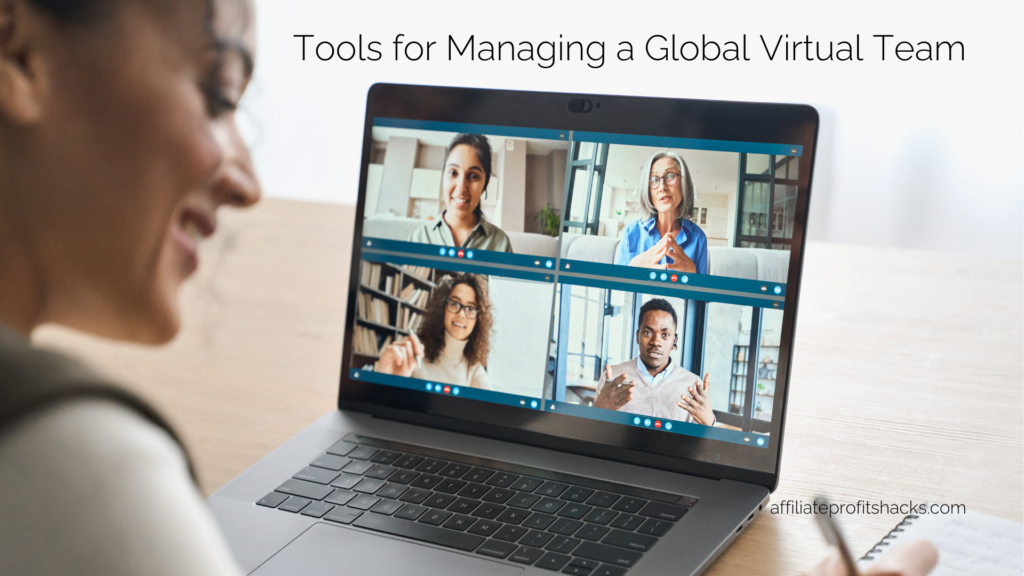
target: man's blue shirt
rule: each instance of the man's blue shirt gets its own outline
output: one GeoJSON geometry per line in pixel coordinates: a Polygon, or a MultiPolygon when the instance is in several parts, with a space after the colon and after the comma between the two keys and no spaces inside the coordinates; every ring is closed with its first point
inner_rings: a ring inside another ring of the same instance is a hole
{"type": "MultiPolygon", "coordinates": [[[[656,217],[634,221],[628,224],[623,233],[616,258],[615,264],[626,265],[636,256],[652,248],[661,238],[656,225],[656,217]]],[[[681,223],[680,230],[675,239],[685,253],[694,263],[699,274],[708,274],[708,255],[706,234],[692,221],[685,219],[680,219],[681,223]]],[[[668,262],[666,258],[662,258],[658,264],[664,264],[668,262]]]]}

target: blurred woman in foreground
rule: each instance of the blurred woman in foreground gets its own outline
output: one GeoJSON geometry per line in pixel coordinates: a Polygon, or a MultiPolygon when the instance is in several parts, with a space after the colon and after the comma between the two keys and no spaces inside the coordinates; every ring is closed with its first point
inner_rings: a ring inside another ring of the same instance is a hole
{"type": "Polygon", "coordinates": [[[261,197],[253,166],[235,124],[234,112],[251,75],[255,50],[252,7],[244,0],[0,0],[0,519],[0,574],[207,575],[240,573],[191,476],[187,455],[166,423],[145,403],[73,359],[32,348],[28,340],[35,327],[50,322],[115,340],[149,344],[167,343],[180,328],[179,287],[199,266],[199,243],[215,231],[219,206],[248,207],[261,197]]]}

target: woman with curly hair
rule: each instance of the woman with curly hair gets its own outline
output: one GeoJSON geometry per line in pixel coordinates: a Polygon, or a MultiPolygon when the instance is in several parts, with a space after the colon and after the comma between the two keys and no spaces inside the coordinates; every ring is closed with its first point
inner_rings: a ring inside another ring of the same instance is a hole
{"type": "Polygon", "coordinates": [[[434,381],[454,385],[492,390],[486,370],[493,319],[486,277],[472,274],[458,273],[444,278],[433,292],[427,304],[423,322],[417,333],[402,341],[393,343],[385,349],[374,368],[377,372],[434,381]]]}

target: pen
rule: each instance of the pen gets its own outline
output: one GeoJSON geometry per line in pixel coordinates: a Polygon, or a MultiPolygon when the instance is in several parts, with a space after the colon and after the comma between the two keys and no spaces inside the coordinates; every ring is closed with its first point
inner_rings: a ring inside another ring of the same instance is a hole
{"type": "MultiPolygon", "coordinates": [[[[827,543],[837,546],[849,576],[861,576],[857,568],[852,554],[843,537],[839,526],[837,520],[829,514],[814,514],[817,522],[822,531],[827,543]]],[[[815,499],[816,503],[824,504],[826,508],[830,508],[830,503],[826,497],[819,497],[815,499]]]]}

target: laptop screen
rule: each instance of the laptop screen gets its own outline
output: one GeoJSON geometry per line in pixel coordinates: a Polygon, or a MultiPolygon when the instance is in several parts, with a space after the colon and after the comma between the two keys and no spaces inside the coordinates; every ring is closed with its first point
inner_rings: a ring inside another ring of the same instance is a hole
{"type": "Polygon", "coordinates": [[[798,144],[693,139],[374,117],[363,202],[358,277],[345,364],[349,382],[501,405],[528,412],[561,414],[581,423],[597,421],[683,440],[684,436],[704,441],[684,456],[722,464],[769,469],[774,456],[772,428],[783,407],[780,356],[794,229],[803,229],[797,210],[798,172],[805,152],[798,144]]]}

